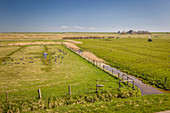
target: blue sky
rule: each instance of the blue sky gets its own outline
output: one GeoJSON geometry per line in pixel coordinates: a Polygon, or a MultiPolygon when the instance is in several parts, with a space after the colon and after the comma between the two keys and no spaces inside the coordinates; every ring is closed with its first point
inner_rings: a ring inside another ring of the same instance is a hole
{"type": "Polygon", "coordinates": [[[126,31],[130,29],[137,30],[162,31],[161,32],[165,31],[166,32],[170,31],[170,0],[0,0],[0,32],[109,32],[126,31]]]}

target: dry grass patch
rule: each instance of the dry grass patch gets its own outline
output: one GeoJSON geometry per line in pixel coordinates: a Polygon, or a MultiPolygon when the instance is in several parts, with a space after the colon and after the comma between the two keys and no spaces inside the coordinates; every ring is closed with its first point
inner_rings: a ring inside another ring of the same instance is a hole
{"type": "Polygon", "coordinates": [[[82,42],[71,40],[64,40],[66,41],[78,44],[82,44],[82,42]]]}
{"type": "Polygon", "coordinates": [[[86,52],[84,52],[81,54],[82,56],[91,60],[94,60],[98,62],[104,62],[104,60],[97,57],[92,53],[90,52],[84,51],[86,52]]]}
{"type": "Polygon", "coordinates": [[[80,48],[73,44],[74,43],[64,42],[63,44],[70,48],[74,50],[79,50],[80,48]]]}

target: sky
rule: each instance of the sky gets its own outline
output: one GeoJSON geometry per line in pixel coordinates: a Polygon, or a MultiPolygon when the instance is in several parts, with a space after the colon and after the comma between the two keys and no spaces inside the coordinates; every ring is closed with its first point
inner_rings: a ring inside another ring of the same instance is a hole
{"type": "Polygon", "coordinates": [[[0,32],[108,32],[127,31],[131,29],[136,31],[139,30],[147,30],[153,32],[170,32],[170,0],[0,0],[0,32]]]}

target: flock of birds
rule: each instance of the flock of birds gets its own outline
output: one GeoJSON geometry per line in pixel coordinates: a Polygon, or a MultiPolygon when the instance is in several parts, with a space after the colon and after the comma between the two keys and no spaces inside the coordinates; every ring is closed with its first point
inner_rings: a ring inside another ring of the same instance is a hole
{"type": "MultiPolygon", "coordinates": [[[[45,57],[43,55],[43,53],[41,56],[27,57],[26,58],[23,54],[22,57],[18,59],[13,59],[15,58],[8,57],[2,60],[2,64],[7,65],[21,64],[32,63],[36,63],[34,61],[38,59],[45,59],[45,57]]],[[[56,64],[57,62],[57,60],[60,60],[58,59],[64,59],[64,56],[67,55],[67,52],[65,52],[62,50],[58,48],[58,51],[53,51],[52,53],[51,48],[48,48],[51,50],[47,53],[50,53],[46,56],[49,56],[47,58],[47,62],[50,63],[52,63],[53,60],[56,64]],[[58,54],[59,55],[56,54],[57,52],[58,54]]],[[[59,62],[57,63],[62,63],[61,60],[60,61],[61,62],[59,62]]]]}

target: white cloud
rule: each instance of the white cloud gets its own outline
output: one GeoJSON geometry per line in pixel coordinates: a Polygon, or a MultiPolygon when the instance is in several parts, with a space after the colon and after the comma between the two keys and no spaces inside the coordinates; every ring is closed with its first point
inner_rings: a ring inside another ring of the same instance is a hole
{"type": "Polygon", "coordinates": [[[89,30],[93,30],[97,28],[88,28],[89,30]]]}
{"type": "Polygon", "coordinates": [[[79,29],[84,29],[84,27],[76,26],[73,27],[79,29]]]}
{"type": "Polygon", "coordinates": [[[61,28],[66,29],[70,27],[67,26],[61,26],[61,28]]]}

